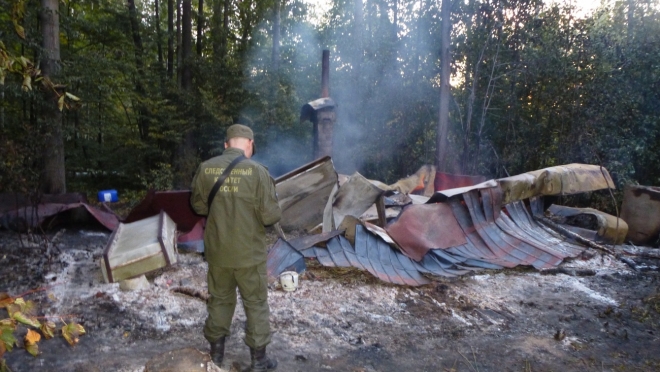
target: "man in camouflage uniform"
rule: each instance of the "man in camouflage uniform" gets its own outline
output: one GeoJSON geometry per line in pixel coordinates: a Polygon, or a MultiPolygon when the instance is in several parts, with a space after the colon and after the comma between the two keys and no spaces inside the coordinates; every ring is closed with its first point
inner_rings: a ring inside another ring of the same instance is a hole
{"type": "Polygon", "coordinates": [[[192,183],[191,205],[198,214],[208,216],[204,236],[205,254],[208,264],[208,288],[210,296],[207,305],[208,315],[204,329],[204,336],[210,342],[212,359],[216,365],[221,366],[224,355],[225,340],[230,334],[230,328],[236,304],[236,286],[239,290],[247,318],[245,342],[250,348],[252,371],[268,371],[276,369],[277,361],[266,356],[266,345],[271,341],[267,295],[265,226],[273,225],[281,219],[281,212],[276,196],[274,183],[265,167],[250,159],[254,152],[254,139],[252,130],[247,126],[236,124],[228,127],[224,154],[203,162],[199,167],[192,183]],[[241,154],[247,158],[238,163],[223,183],[209,206],[207,201],[212,188],[226,167],[241,154]]]}

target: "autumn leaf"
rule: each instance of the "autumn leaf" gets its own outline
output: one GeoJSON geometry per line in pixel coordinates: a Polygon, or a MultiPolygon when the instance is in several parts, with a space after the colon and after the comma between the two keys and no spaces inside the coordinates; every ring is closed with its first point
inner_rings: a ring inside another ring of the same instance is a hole
{"type": "Polygon", "coordinates": [[[49,339],[54,337],[54,333],[55,329],[56,326],[54,322],[50,321],[47,321],[43,323],[40,329],[45,339],[49,339]]]}
{"type": "Polygon", "coordinates": [[[33,330],[29,329],[28,329],[27,333],[24,339],[25,343],[28,344],[34,344],[38,343],[41,339],[41,335],[37,332],[33,330]]]}
{"type": "Polygon", "coordinates": [[[17,311],[11,315],[12,318],[21,323],[30,326],[37,328],[41,328],[41,323],[36,319],[32,317],[27,316],[21,312],[17,311]]]}
{"type": "Polygon", "coordinates": [[[79,336],[84,335],[85,331],[82,325],[77,324],[72,322],[62,327],[62,334],[63,336],[71,346],[76,345],[79,341],[79,336]]]}
{"type": "Polygon", "coordinates": [[[13,329],[4,328],[0,328],[0,344],[2,344],[6,351],[11,351],[14,345],[16,345],[17,341],[13,334],[13,329]]]}
{"type": "Polygon", "coordinates": [[[66,92],[66,96],[70,99],[74,101],[80,101],[80,98],[70,93],[66,92]]]}
{"type": "Polygon", "coordinates": [[[14,299],[6,293],[2,292],[1,294],[0,292],[0,307],[6,307],[6,306],[11,304],[14,303],[14,299]]]}
{"type": "Polygon", "coordinates": [[[27,91],[25,92],[32,90],[31,82],[32,80],[31,76],[25,73],[23,81],[22,86],[23,91],[27,91]]]}
{"type": "Polygon", "coordinates": [[[63,111],[64,105],[65,95],[63,95],[59,97],[58,102],[58,107],[59,111],[63,111]]]}
{"type": "Polygon", "coordinates": [[[27,69],[29,64],[30,64],[30,61],[26,58],[22,56],[21,55],[18,59],[19,63],[21,64],[24,69],[27,69]]]}
{"type": "Polygon", "coordinates": [[[25,349],[32,355],[36,357],[39,353],[38,346],[35,342],[35,344],[25,344],[25,349]]]}
{"type": "Polygon", "coordinates": [[[21,310],[24,314],[29,315],[35,315],[37,310],[36,304],[31,300],[26,301],[22,307],[21,305],[21,310]]]}
{"type": "Polygon", "coordinates": [[[1,319],[0,322],[0,330],[3,328],[11,328],[13,331],[15,328],[15,322],[14,320],[10,318],[5,318],[7,319],[1,319]]]}
{"type": "Polygon", "coordinates": [[[4,342],[0,342],[0,362],[2,362],[3,355],[5,354],[6,350],[6,348],[4,342]]]}
{"type": "Polygon", "coordinates": [[[21,39],[25,39],[25,31],[23,26],[19,25],[17,21],[14,21],[13,23],[17,34],[21,39]]]}
{"type": "Polygon", "coordinates": [[[10,317],[12,317],[13,313],[18,312],[20,312],[20,307],[18,304],[14,303],[7,306],[6,307],[7,310],[10,317]]]}

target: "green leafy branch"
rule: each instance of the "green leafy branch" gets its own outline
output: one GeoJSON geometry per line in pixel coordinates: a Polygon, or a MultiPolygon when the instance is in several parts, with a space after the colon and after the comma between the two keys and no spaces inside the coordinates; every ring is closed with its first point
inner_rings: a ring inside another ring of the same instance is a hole
{"type": "Polygon", "coordinates": [[[22,78],[22,90],[26,92],[32,90],[33,86],[33,82],[42,82],[44,88],[48,90],[52,90],[57,97],[58,108],[61,112],[64,108],[71,109],[73,105],[80,102],[80,98],[70,93],[63,90],[64,86],[53,83],[48,76],[43,76],[41,70],[30,60],[23,56],[14,56],[7,50],[3,42],[0,40],[0,85],[4,85],[8,73],[20,75],[22,78]]]}
{"type": "MultiPolygon", "coordinates": [[[[27,332],[23,340],[24,348],[32,355],[36,357],[39,353],[38,345],[42,338],[47,339],[55,337],[57,327],[55,322],[36,316],[37,310],[36,304],[30,300],[26,301],[21,297],[12,297],[6,293],[0,293],[0,307],[5,308],[8,314],[8,318],[0,319],[0,366],[6,366],[4,359],[4,354],[13,350],[18,344],[15,334],[21,325],[27,328],[27,332]]],[[[60,331],[65,340],[72,346],[76,345],[79,341],[80,336],[84,335],[86,332],[83,326],[74,322],[67,323],[60,317],[63,324],[60,331]]]]}

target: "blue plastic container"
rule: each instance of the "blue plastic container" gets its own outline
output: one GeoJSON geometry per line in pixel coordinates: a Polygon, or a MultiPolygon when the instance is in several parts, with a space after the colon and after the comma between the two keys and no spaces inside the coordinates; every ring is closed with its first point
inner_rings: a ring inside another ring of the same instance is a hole
{"type": "Polygon", "coordinates": [[[118,200],[117,191],[113,189],[111,190],[107,190],[99,191],[98,194],[98,201],[101,202],[117,202],[118,200]]]}

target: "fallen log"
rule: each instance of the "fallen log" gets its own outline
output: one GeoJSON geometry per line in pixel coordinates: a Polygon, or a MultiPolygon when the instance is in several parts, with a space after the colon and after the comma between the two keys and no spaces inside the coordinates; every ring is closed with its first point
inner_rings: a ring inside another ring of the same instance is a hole
{"type": "Polygon", "coordinates": [[[633,256],[636,256],[644,258],[656,259],[660,259],[660,249],[654,248],[643,247],[639,247],[633,245],[629,246],[621,246],[616,248],[617,253],[622,254],[633,256]]]}
{"type": "Polygon", "coordinates": [[[592,248],[600,250],[612,255],[616,256],[615,252],[609,248],[585,238],[576,233],[569,230],[559,225],[551,220],[547,218],[542,216],[534,215],[533,218],[540,223],[548,227],[569,238],[573,239],[582,244],[592,248]]]}
{"type": "Polygon", "coordinates": [[[541,275],[550,275],[563,274],[571,276],[596,276],[596,270],[586,269],[577,269],[565,268],[559,267],[561,268],[554,268],[542,270],[540,271],[541,275]]]}

